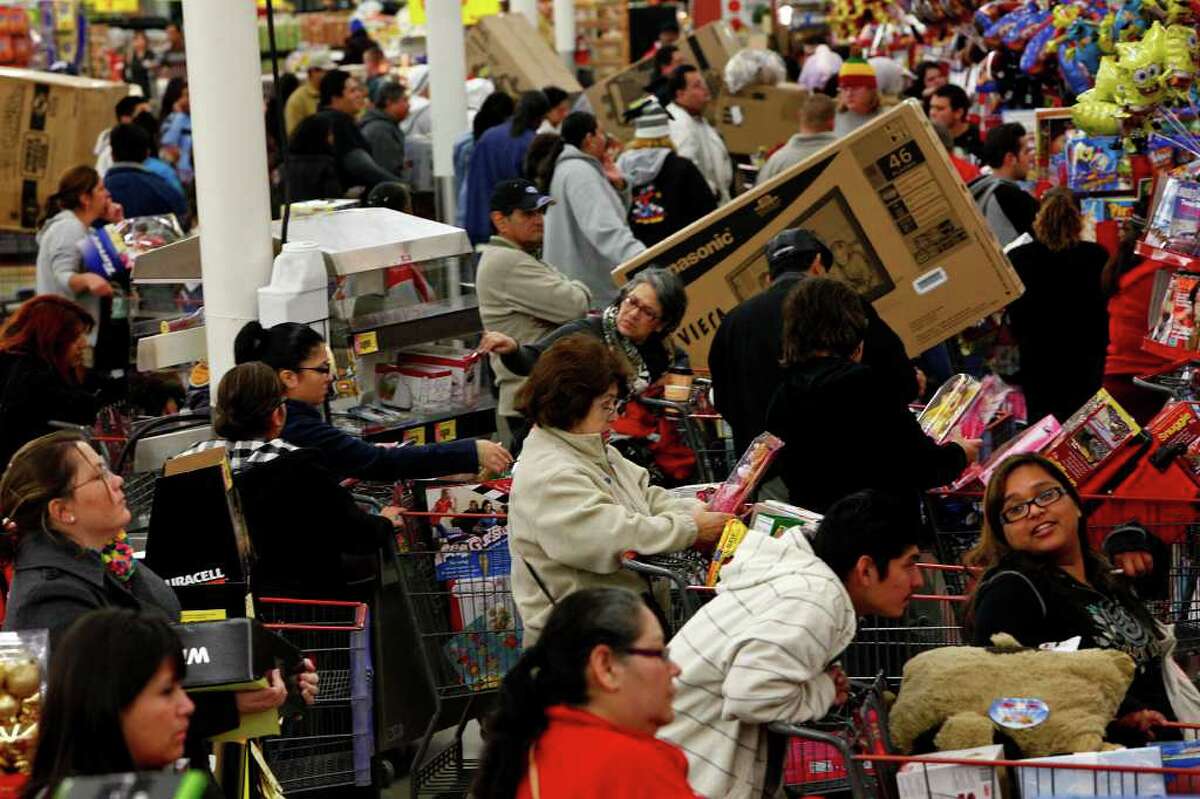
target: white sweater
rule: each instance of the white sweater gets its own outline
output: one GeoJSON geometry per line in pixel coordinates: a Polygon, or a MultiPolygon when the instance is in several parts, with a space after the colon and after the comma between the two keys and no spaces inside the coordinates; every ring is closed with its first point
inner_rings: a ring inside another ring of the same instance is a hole
{"type": "Polygon", "coordinates": [[[698,168],[716,197],[720,207],[731,200],[730,188],[733,176],[732,161],[720,133],[702,117],[694,117],[686,110],[671,102],[666,109],[671,116],[669,123],[670,137],[679,155],[692,161],[698,168]]]}
{"type": "Polygon", "coordinates": [[[659,730],[659,736],[682,747],[689,760],[689,783],[701,795],[724,799],[756,799],[762,795],[767,759],[767,723],[778,721],[798,723],[825,716],[832,704],[836,689],[824,671],[854,638],[857,617],[841,579],[813,553],[804,535],[793,528],[777,539],[749,532],[732,561],[723,568],[716,598],[703,607],[670,642],[672,658],[682,669],[674,705],[675,721],[659,730]]]}

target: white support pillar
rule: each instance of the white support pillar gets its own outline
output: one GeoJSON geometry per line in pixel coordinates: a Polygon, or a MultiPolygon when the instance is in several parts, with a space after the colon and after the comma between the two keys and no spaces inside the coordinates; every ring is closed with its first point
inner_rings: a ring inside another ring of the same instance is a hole
{"type": "Polygon", "coordinates": [[[537,0],[510,0],[510,11],[513,13],[521,13],[525,15],[536,30],[538,28],[539,20],[537,0]]]}
{"type": "Polygon", "coordinates": [[[576,69],[574,59],[576,45],[575,4],[574,0],[554,0],[554,25],[556,50],[564,61],[573,76],[576,69]]]}
{"type": "Polygon", "coordinates": [[[213,400],[222,375],[233,366],[233,339],[244,324],[258,318],[256,289],[270,281],[273,252],[260,60],[255,4],[244,0],[183,0],[184,29],[188,45],[188,71],[191,102],[202,275],[205,300],[206,334],[213,400]]]}
{"type": "Polygon", "coordinates": [[[426,5],[428,15],[427,48],[430,71],[430,96],[432,100],[432,128],[434,172],[440,219],[449,224],[455,223],[456,199],[454,192],[453,150],[454,140],[468,128],[467,120],[466,77],[464,31],[459,3],[435,2],[426,5]]]}

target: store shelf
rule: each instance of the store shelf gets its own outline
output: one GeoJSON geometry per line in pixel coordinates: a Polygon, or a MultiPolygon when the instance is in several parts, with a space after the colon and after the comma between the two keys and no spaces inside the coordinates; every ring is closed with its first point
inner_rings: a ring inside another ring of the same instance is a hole
{"type": "Polygon", "coordinates": [[[1148,259],[1162,263],[1166,267],[1171,267],[1188,271],[1200,272],[1200,256],[1188,256],[1155,247],[1143,241],[1138,241],[1135,247],[1135,252],[1148,259]]]}
{"type": "Polygon", "coordinates": [[[1141,347],[1143,351],[1171,361],[1185,359],[1196,354],[1196,351],[1192,350],[1185,346],[1171,347],[1144,337],[1141,347]]]}
{"type": "Polygon", "coordinates": [[[479,332],[483,327],[475,294],[399,308],[352,318],[348,322],[355,351],[361,355],[374,350],[389,350],[437,340],[456,338],[479,332]],[[363,345],[368,339],[372,344],[363,345]]]}

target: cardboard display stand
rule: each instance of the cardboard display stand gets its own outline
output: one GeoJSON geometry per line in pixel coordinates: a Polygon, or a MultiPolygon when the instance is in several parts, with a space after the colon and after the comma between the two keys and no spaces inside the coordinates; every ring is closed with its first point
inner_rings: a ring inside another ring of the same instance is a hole
{"type": "Polygon", "coordinates": [[[0,226],[0,230],[33,231],[49,196],[57,190],[59,180],[71,168],[81,164],[91,165],[95,162],[94,147],[99,134],[113,124],[115,104],[129,92],[125,84],[0,66],[0,226]]]}
{"type": "Polygon", "coordinates": [[[765,184],[750,191],[614,270],[613,277],[619,286],[641,270],[654,265],[672,268],[687,286],[689,308],[674,338],[689,354],[693,366],[705,367],[713,335],[723,316],[742,301],[765,289],[769,281],[764,249],[770,239],[785,228],[809,228],[832,250],[835,262],[831,273],[855,286],[898,334],[913,357],[1015,300],[1024,288],[953,168],[918,102],[909,100],[765,184]]]}
{"type": "Polygon", "coordinates": [[[465,42],[468,74],[478,75],[485,70],[497,89],[515,96],[525,91],[538,90],[550,85],[559,87],[571,95],[581,94],[582,88],[561,59],[546,43],[524,15],[517,13],[485,17],[467,33],[465,42]]]}

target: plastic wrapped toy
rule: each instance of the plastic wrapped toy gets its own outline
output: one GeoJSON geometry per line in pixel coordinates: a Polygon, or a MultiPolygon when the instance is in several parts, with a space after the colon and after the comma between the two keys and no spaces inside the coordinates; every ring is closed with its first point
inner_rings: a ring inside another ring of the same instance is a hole
{"type": "Polygon", "coordinates": [[[764,432],[755,438],[741,457],[732,473],[718,489],[709,504],[709,510],[716,512],[731,513],[739,512],[746,499],[758,484],[784,444],[782,440],[772,434],[764,432]]]}

